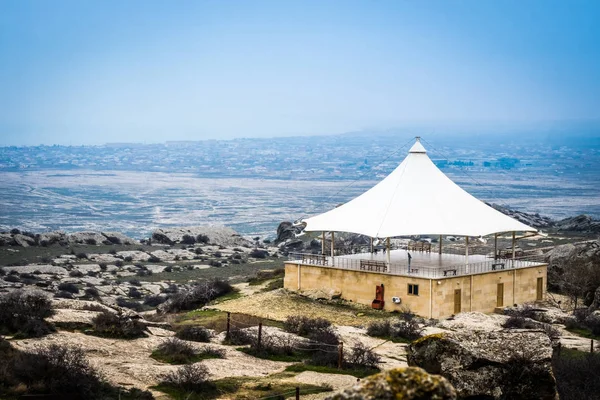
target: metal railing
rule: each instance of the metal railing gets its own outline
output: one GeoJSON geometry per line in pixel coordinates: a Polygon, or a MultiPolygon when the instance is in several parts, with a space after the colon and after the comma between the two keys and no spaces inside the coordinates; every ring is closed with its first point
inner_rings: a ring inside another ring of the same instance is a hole
{"type": "Polygon", "coordinates": [[[287,260],[297,264],[316,266],[327,268],[333,268],[385,274],[392,275],[411,276],[427,278],[442,278],[455,276],[468,275],[497,271],[533,267],[545,264],[544,255],[530,255],[512,259],[490,259],[482,262],[456,263],[449,263],[443,266],[413,266],[409,269],[408,262],[392,262],[388,263],[378,259],[378,264],[385,264],[385,269],[375,266],[372,259],[362,259],[354,257],[335,256],[335,257],[303,253],[290,253],[287,260]]]}

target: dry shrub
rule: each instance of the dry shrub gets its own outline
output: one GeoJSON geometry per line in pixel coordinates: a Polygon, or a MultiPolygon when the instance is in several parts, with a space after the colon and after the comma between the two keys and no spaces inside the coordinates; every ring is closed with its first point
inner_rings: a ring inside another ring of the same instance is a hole
{"type": "Polygon", "coordinates": [[[187,343],[179,339],[175,338],[169,338],[164,341],[157,347],[155,351],[162,357],[166,359],[170,362],[178,364],[184,364],[189,362],[193,359],[196,354],[194,348],[187,343]]]}
{"type": "Polygon", "coordinates": [[[120,313],[116,314],[108,311],[103,311],[92,320],[93,327],[95,332],[105,336],[119,338],[134,338],[146,336],[145,331],[145,327],[139,320],[130,318],[120,313]]]}
{"type": "Polygon", "coordinates": [[[199,281],[194,287],[189,290],[182,290],[174,293],[164,307],[164,312],[177,312],[187,310],[191,310],[199,308],[205,305],[209,302],[217,298],[233,291],[233,288],[228,281],[217,278],[210,280],[199,281]]]}
{"type": "Polygon", "coordinates": [[[197,326],[185,326],[177,331],[175,336],[180,339],[198,342],[209,342],[211,337],[210,331],[203,327],[197,326]]]}
{"type": "Polygon", "coordinates": [[[2,296],[0,296],[0,331],[4,330],[8,333],[17,333],[22,337],[39,337],[54,331],[54,326],[44,320],[54,314],[49,300],[45,295],[40,292],[25,292],[20,290],[16,290],[2,296]]]}
{"type": "Polygon", "coordinates": [[[160,384],[188,392],[201,393],[215,388],[214,384],[209,381],[209,373],[208,369],[205,365],[198,363],[180,366],[176,371],[163,375],[160,384]]]}
{"type": "Polygon", "coordinates": [[[331,329],[331,322],[323,318],[311,318],[304,316],[289,316],[284,323],[284,330],[293,333],[297,334],[301,336],[307,336],[313,332],[318,331],[331,329]]]}

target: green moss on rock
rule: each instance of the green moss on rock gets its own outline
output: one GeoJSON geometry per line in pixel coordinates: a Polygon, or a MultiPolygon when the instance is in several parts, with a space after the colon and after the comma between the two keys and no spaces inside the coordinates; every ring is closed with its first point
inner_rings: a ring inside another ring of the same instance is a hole
{"type": "Polygon", "coordinates": [[[367,378],[357,384],[352,388],[336,394],[326,399],[333,400],[442,400],[447,400],[456,399],[456,392],[450,383],[443,377],[429,374],[420,368],[413,367],[395,369],[377,374],[367,378]]]}

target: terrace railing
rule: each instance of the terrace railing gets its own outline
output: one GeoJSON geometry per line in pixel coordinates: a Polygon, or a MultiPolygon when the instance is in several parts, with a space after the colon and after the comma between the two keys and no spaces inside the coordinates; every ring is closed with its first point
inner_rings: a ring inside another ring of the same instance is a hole
{"type": "Polygon", "coordinates": [[[362,259],[354,257],[335,256],[335,257],[303,253],[290,253],[287,260],[297,264],[317,266],[327,268],[333,268],[386,274],[391,275],[411,276],[435,279],[456,276],[477,274],[488,272],[532,267],[545,264],[543,255],[530,255],[512,259],[490,259],[482,262],[464,263],[451,263],[441,266],[413,266],[409,269],[408,263],[396,262],[388,263],[380,260],[375,263],[369,259],[362,259]]]}

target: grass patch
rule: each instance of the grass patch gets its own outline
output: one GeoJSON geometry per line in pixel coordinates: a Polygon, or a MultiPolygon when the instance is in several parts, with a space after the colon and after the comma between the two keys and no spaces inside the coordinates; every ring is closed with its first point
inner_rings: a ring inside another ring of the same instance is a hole
{"type": "Polygon", "coordinates": [[[266,287],[261,290],[262,292],[266,292],[282,288],[284,287],[284,282],[283,278],[279,278],[269,282],[266,286],[266,287]]]}
{"type": "Polygon", "coordinates": [[[339,369],[331,367],[323,366],[317,366],[300,363],[286,367],[285,371],[294,372],[298,373],[306,371],[312,371],[320,373],[338,374],[349,375],[354,376],[358,378],[363,378],[380,372],[380,369],[376,368],[339,369]]]}
{"type": "Polygon", "coordinates": [[[300,395],[321,393],[333,391],[331,387],[300,383],[280,381],[280,377],[276,374],[265,378],[247,377],[236,377],[220,379],[212,382],[215,386],[201,393],[191,393],[172,388],[164,385],[159,385],[152,388],[167,394],[176,400],[209,400],[226,397],[245,400],[253,400],[273,396],[274,399],[278,398],[274,396],[282,395],[284,399],[295,398],[295,388],[300,387],[300,395]]]}
{"type": "Polygon", "coordinates": [[[248,279],[248,281],[251,286],[255,285],[259,285],[276,278],[282,278],[285,274],[285,268],[277,268],[272,270],[265,270],[257,271],[255,276],[248,279]]]}
{"type": "MultiPolygon", "coordinates": [[[[174,323],[174,327],[189,325],[199,325],[216,331],[217,332],[222,332],[226,330],[227,322],[227,313],[222,311],[216,310],[204,309],[202,310],[195,310],[180,315],[174,323]]],[[[244,314],[231,313],[232,327],[236,320],[244,326],[249,325],[258,325],[261,320],[264,326],[272,326],[282,328],[284,323],[278,321],[270,320],[244,314]]]]}
{"type": "Polygon", "coordinates": [[[583,327],[576,327],[574,328],[567,328],[567,332],[568,331],[582,337],[590,339],[599,340],[600,342],[600,336],[596,335],[593,334],[591,330],[583,327]]]}
{"type": "Polygon", "coordinates": [[[219,297],[210,302],[209,304],[218,304],[226,301],[233,300],[243,297],[243,295],[237,289],[233,289],[235,290],[225,295],[219,297]]]}

